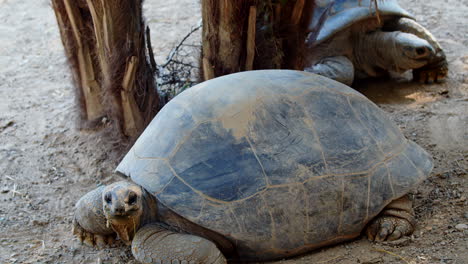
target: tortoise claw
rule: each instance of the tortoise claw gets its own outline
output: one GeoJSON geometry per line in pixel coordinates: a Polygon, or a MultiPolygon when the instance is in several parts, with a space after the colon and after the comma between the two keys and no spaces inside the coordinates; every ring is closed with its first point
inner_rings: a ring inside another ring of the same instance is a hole
{"type": "Polygon", "coordinates": [[[401,238],[404,236],[410,235],[413,231],[413,225],[408,220],[401,218],[393,216],[382,216],[375,219],[368,227],[366,231],[369,241],[376,241],[380,242],[385,241],[393,241],[401,238]]]}
{"type": "Polygon", "coordinates": [[[94,247],[95,246],[94,235],[92,233],[86,232],[85,231],[85,235],[84,238],[83,243],[91,247],[94,247]]]}
{"type": "Polygon", "coordinates": [[[87,231],[80,226],[76,220],[73,221],[72,233],[77,237],[81,244],[84,244],[91,247],[103,248],[106,246],[110,246],[114,244],[115,242],[114,234],[108,235],[95,234],[87,231]]]}
{"type": "Polygon", "coordinates": [[[421,68],[413,70],[413,79],[418,82],[430,84],[438,82],[442,82],[446,77],[448,73],[448,64],[446,60],[445,54],[441,50],[435,57],[435,59],[427,65],[421,68]]]}
{"type": "Polygon", "coordinates": [[[95,246],[98,248],[104,248],[107,244],[108,246],[108,242],[106,236],[100,235],[95,234],[94,237],[95,246]]]}
{"type": "Polygon", "coordinates": [[[387,237],[387,241],[394,241],[399,239],[403,237],[405,232],[405,228],[401,226],[396,226],[395,229],[392,234],[387,237]]]}
{"type": "Polygon", "coordinates": [[[72,234],[76,236],[80,242],[82,244],[85,237],[85,230],[79,225],[75,219],[74,218],[72,230],[72,234]]]}

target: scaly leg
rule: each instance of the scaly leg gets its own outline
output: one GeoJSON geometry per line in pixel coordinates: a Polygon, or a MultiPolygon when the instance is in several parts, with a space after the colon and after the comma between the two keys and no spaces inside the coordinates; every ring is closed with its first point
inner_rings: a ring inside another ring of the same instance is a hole
{"type": "Polygon", "coordinates": [[[382,211],[380,215],[375,218],[368,227],[366,232],[369,240],[374,241],[392,241],[411,234],[413,233],[416,222],[415,223],[414,212],[412,208],[412,202],[407,195],[393,201],[382,211]]]}
{"type": "Polygon", "coordinates": [[[334,57],[328,57],[324,58],[318,63],[309,67],[305,67],[304,71],[315,73],[329,78],[345,84],[349,86],[353,83],[354,79],[354,68],[353,64],[347,57],[343,56],[336,56],[334,57]]]}
{"type": "Polygon", "coordinates": [[[113,244],[116,235],[112,228],[107,226],[107,220],[103,213],[102,196],[102,192],[105,186],[102,186],[84,195],[76,204],[75,208],[72,233],[77,236],[80,241],[90,246],[95,246],[102,247],[109,244],[113,244]]]}
{"type": "Polygon", "coordinates": [[[227,263],[224,256],[214,243],[204,238],[192,235],[173,232],[157,224],[149,224],[140,229],[136,234],[132,243],[132,252],[135,258],[139,261],[146,264],[161,263],[213,264],[223,264],[227,263]]]}
{"type": "Polygon", "coordinates": [[[413,77],[415,81],[430,83],[434,82],[441,81],[447,76],[448,72],[448,65],[447,60],[445,54],[440,45],[434,36],[425,28],[412,19],[406,18],[401,18],[395,21],[390,22],[383,28],[391,30],[397,30],[408,33],[416,35],[416,36],[425,40],[433,47],[436,53],[429,63],[421,68],[413,70],[413,77]]]}

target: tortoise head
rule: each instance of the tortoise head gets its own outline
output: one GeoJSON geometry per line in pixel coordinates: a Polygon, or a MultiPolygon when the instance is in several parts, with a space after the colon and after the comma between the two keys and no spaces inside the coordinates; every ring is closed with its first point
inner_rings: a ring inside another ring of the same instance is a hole
{"type": "Polygon", "coordinates": [[[111,184],[104,189],[102,195],[103,209],[107,222],[125,243],[130,243],[141,224],[141,215],[142,217],[144,207],[143,202],[143,191],[141,187],[133,183],[122,181],[111,184]]]}
{"type": "Polygon", "coordinates": [[[401,32],[395,32],[394,44],[395,46],[395,55],[394,53],[395,63],[396,67],[401,71],[412,69],[416,69],[425,66],[435,55],[435,50],[427,41],[416,36],[415,35],[401,32]]]}

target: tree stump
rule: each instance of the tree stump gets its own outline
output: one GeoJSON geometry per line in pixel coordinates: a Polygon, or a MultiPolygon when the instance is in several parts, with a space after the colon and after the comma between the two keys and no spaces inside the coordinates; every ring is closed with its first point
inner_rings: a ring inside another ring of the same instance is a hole
{"type": "Polygon", "coordinates": [[[202,67],[204,80],[235,72],[256,69],[293,69],[302,70],[305,47],[305,40],[308,34],[308,28],[312,13],[314,1],[309,0],[202,0],[203,33],[202,67]]]}

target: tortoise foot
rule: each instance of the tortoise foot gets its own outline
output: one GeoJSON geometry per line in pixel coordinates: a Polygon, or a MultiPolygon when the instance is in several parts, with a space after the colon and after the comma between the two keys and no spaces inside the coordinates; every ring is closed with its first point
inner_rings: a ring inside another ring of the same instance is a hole
{"type": "Polygon", "coordinates": [[[73,223],[72,233],[78,238],[80,242],[92,247],[102,248],[106,246],[110,246],[114,244],[115,242],[115,234],[108,235],[96,234],[87,231],[80,226],[76,220],[74,220],[73,223]]]}
{"type": "Polygon", "coordinates": [[[427,83],[429,84],[444,81],[448,74],[448,64],[446,60],[445,56],[441,50],[440,54],[436,55],[436,59],[432,62],[425,66],[421,68],[413,70],[413,80],[422,83],[427,83]]]}
{"type": "Polygon", "coordinates": [[[369,240],[374,241],[393,241],[413,233],[416,222],[414,216],[414,212],[412,208],[412,202],[408,195],[407,195],[391,202],[381,213],[381,214],[371,221],[367,228],[366,232],[369,240]]]}
{"type": "Polygon", "coordinates": [[[369,240],[374,241],[394,241],[411,234],[414,230],[413,226],[408,220],[396,217],[390,216],[383,216],[379,217],[372,222],[367,229],[367,235],[369,240]]]}

